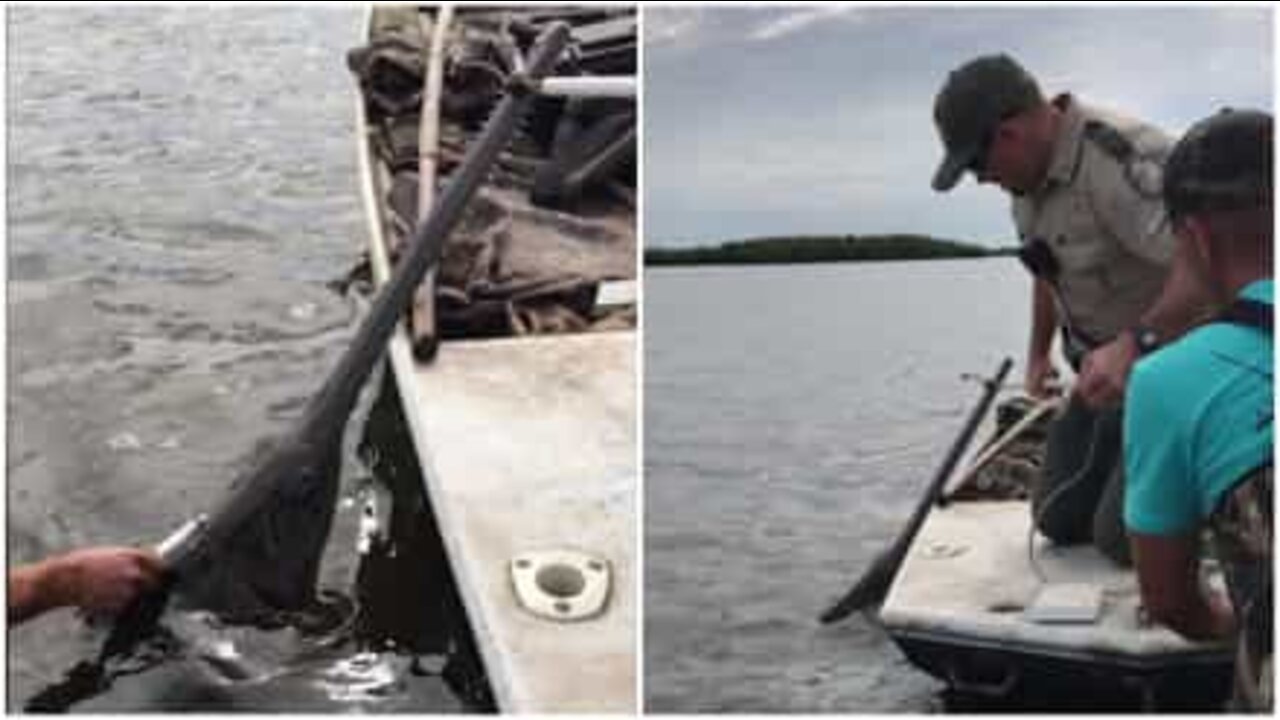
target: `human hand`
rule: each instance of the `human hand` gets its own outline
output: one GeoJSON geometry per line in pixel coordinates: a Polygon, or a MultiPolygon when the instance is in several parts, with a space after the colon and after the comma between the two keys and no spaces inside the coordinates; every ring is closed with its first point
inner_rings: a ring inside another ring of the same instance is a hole
{"type": "Polygon", "coordinates": [[[1039,400],[1047,398],[1055,394],[1058,373],[1048,355],[1028,357],[1024,383],[1025,391],[1032,397],[1039,400]]]}
{"type": "Polygon", "coordinates": [[[1123,400],[1128,374],[1138,355],[1137,347],[1131,335],[1127,331],[1110,342],[1091,351],[1083,359],[1075,390],[1087,406],[1094,409],[1118,406],[1123,400]]]}
{"type": "Polygon", "coordinates": [[[1228,639],[1234,636],[1236,632],[1236,620],[1232,603],[1225,593],[1215,589],[1209,589],[1207,595],[1207,604],[1209,612],[1211,633],[1215,637],[1221,639],[1228,639]]]}
{"type": "Polygon", "coordinates": [[[71,605],[90,613],[115,614],[122,610],[139,594],[157,585],[163,572],[163,566],[158,556],[150,550],[125,547],[95,547],[72,551],[50,560],[50,585],[59,605],[71,605]]]}

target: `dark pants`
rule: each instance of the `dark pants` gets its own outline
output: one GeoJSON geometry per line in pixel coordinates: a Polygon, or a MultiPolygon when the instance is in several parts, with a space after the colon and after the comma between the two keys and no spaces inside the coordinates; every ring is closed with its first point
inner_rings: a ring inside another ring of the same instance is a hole
{"type": "Polygon", "coordinates": [[[1092,541],[1101,553],[1125,567],[1131,564],[1129,543],[1123,520],[1124,475],[1122,453],[1122,408],[1093,411],[1073,395],[1064,411],[1050,427],[1043,475],[1032,489],[1032,509],[1037,528],[1055,544],[1070,545],[1092,541]]]}

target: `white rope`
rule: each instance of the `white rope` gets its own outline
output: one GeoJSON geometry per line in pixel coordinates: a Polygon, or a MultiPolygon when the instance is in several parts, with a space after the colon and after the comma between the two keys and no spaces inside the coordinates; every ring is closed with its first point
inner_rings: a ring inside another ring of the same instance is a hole
{"type": "Polygon", "coordinates": [[[1054,501],[1060,497],[1068,490],[1079,484],[1083,479],[1087,471],[1091,468],[1099,439],[1102,422],[1095,420],[1085,460],[1074,475],[1066,482],[1058,487],[1048,494],[1040,508],[1035,512],[1028,532],[1027,549],[1028,562],[1041,584],[1048,584],[1048,579],[1039,564],[1035,556],[1035,547],[1034,540],[1039,524],[1054,501]]]}

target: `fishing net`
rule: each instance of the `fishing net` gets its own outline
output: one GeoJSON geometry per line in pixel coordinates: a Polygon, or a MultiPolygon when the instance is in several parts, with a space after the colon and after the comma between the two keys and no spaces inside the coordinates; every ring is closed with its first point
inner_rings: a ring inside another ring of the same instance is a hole
{"type": "MultiPolygon", "coordinates": [[[[486,184],[445,246],[436,286],[437,318],[442,339],[615,329],[635,326],[635,307],[600,307],[596,296],[601,282],[636,278],[634,212],[625,195],[636,186],[634,144],[626,146],[627,133],[635,130],[634,100],[614,98],[564,100],[540,97],[507,150],[498,159],[486,184]],[[571,168],[576,161],[600,163],[567,193],[563,176],[548,180],[558,167],[571,168]],[[612,142],[622,148],[611,155],[605,146],[612,142]]],[[[390,224],[388,242],[394,256],[419,216],[419,109],[428,35],[415,9],[389,9],[376,15],[372,42],[351,52],[347,62],[363,87],[377,155],[389,178],[384,200],[390,224]]],[[[528,40],[513,28],[537,25],[539,13],[478,13],[467,15],[451,39],[438,154],[440,171],[446,175],[459,161],[480,120],[487,116],[512,72],[509,47],[528,40]]],[[[634,72],[634,26],[608,30],[617,12],[585,12],[573,17],[578,35],[594,37],[594,42],[580,42],[576,60],[557,69],[560,73],[634,72]]]]}

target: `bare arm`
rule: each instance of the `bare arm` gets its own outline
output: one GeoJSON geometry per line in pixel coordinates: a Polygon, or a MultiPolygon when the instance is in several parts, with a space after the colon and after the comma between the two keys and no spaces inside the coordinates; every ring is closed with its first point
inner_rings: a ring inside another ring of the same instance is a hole
{"type": "Polygon", "coordinates": [[[1034,397],[1045,397],[1048,393],[1047,384],[1054,374],[1050,355],[1054,334],[1057,327],[1056,314],[1052,292],[1047,282],[1038,278],[1034,278],[1032,292],[1032,311],[1030,340],[1027,354],[1025,386],[1027,392],[1034,397]]]}
{"type": "Polygon", "coordinates": [[[1164,343],[1179,337],[1193,327],[1205,321],[1216,309],[1217,302],[1209,290],[1207,279],[1202,276],[1192,242],[1177,242],[1170,269],[1160,294],[1154,303],[1142,316],[1142,323],[1155,330],[1164,343]]]}
{"type": "MultiPolygon", "coordinates": [[[[1161,291],[1138,321],[1155,332],[1162,344],[1174,340],[1212,313],[1215,305],[1209,286],[1199,271],[1200,264],[1192,244],[1177,237],[1166,213],[1156,184],[1139,182],[1118,163],[1102,163],[1095,172],[1112,175],[1099,180],[1093,202],[1100,222],[1127,251],[1150,262],[1169,266],[1161,291]]],[[[1119,336],[1089,353],[1083,361],[1076,390],[1087,404],[1096,408],[1116,405],[1122,401],[1129,371],[1140,353],[1132,333],[1122,332],[1119,336]]]]}
{"type": "Polygon", "coordinates": [[[1234,631],[1234,619],[1230,604],[1221,595],[1213,594],[1199,583],[1196,535],[1165,536],[1131,533],[1130,537],[1143,605],[1154,620],[1193,640],[1210,640],[1230,637],[1234,631]]]}
{"type": "Polygon", "coordinates": [[[9,572],[8,577],[8,621],[12,624],[17,624],[62,604],[59,600],[59,583],[55,581],[56,568],[52,561],[41,562],[20,567],[9,572]]]}
{"type": "Polygon", "coordinates": [[[11,624],[18,624],[47,611],[60,607],[73,606],[89,611],[113,613],[119,611],[140,592],[155,585],[163,571],[159,560],[151,551],[120,547],[102,547],[78,550],[10,570],[8,576],[8,619],[11,624]]]}
{"type": "MultiPolygon", "coordinates": [[[[1163,344],[1175,339],[1192,327],[1208,318],[1215,309],[1212,296],[1204,279],[1200,274],[1190,242],[1179,242],[1169,272],[1159,295],[1150,308],[1142,315],[1142,323],[1155,330],[1163,344]]],[[[1137,344],[1131,333],[1125,332],[1110,342],[1089,353],[1083,362],[1077,391],[1091,407],[1102,407],[1115,405],[1123,399],[1128,374],[1139,354],[1137,344]]]]}

